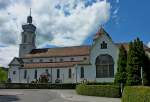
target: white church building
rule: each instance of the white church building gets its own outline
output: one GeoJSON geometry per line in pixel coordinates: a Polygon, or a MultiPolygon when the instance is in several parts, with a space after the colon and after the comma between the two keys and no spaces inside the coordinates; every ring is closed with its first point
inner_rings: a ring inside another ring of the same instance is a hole
{"type": "MultiPolygon", "coordinates": [[[[36,37],[36,28],[32,23],[32,18],[30,14],[27,19],[27,23],[24,25],[22,25],[23,32],[21,33],[22,35],[22,41],[20,45],[19,52],[19,57],[16,57],[10,62],[9,67],[8,77],[10,78],[12,83],[30,83],[30,82],[38,80],[42,75],[47,75],[49,80],[49,83],[55,83],[59,81],[61,83],[79,83],[86,80],[86,81],[107,82],[113,82],[114,80],[114,76],[117,70],[117,63],[119,51],[119,48],[122,44],[128,51],[129,48],[128,43],[114,43],[109,35],[102,26],[93,38],[93,42],[91,45],[81,46],[62,47],[54,48],[48,48],[36,49],[35,43],[36,37]]],[[[150,56],[150,50],[149,48],[145,46],[145,50],[150,56]]]]}

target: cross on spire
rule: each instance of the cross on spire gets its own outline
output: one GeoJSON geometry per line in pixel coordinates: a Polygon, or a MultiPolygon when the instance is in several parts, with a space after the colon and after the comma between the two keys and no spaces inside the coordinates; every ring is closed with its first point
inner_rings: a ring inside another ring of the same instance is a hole
{"type": "Polygon", "coordinates": [[[30,7],[30,14],[27,18],[27,23],[31,24],[32,22],[31,9],[30,7]]]}
{"type": "Polygon", "coordinates": [[[31,15],[31,7],[30,9],[30,17],[31,15]]]}

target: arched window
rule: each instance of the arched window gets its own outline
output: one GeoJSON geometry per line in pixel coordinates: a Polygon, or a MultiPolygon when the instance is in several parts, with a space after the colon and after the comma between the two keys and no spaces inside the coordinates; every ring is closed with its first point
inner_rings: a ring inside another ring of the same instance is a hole
{"type": "Polygon", "coordinates": [[[68,70],[68,78],[71,78],[72,71],[71,68],[68,70]]]}
{"type": "Polygon", "coordinates": [[[22,42],[26,43],[27,37],[27,35],[24,35],[24,41],[22,42]]]}
{"type": "Polygon", "coordinates": [[[80,78],[84,78],[84,67],[81,67],[80,72],[80,78]]]}
{"type": "Polygon", "coordinates": [[[28,78],[27,77],[27,70],[24,70],[24,79],[28,78]]]}
{"type": "Polygon", "coordinates": [[[112,56],[111,56],[107,54],[103,54],[105,55],[101,55],[96,58],[96,63],[95,61],[96,67],[96,78],[109,78],[107,77],[111,78],[114,77],[114,62],[112,56]]]}
{"type": "Polygon", "coordinates": [[[34,77],[36,80],[37,78],[37,70],[35,70],[34,77]]]}

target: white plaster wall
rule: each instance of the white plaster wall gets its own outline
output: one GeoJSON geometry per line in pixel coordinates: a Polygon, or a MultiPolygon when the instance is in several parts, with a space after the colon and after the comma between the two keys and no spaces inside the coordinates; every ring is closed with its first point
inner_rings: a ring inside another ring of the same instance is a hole
{"type": "Polygon", "coordinates": [[[98,41],[93,46],[91,50],[90,57],[90,61],[92,65],[92,67],[90,68],[94,69],[91,73],[95,74],[91,76],[95,76],[93,77],[97,79],[95,80],[98,82],[113,82],[114,80],[114,78],[96,78],[96,71],[95,61],[97,57],[98,56],[102,54],[107,54],[111,56],[112,56],[112,57],[114,61],[114,76],[117,71],[117,63],[119,51],[118,47],[105,35],[103,35],[98,39],[97,39],[98,41]],[[107,49],[101,49],[101,44],[104,40],[107,44],[107,49]]]}
{"type": "Polygon", "coordinates": [[[8,78],[11,78],[11,82],[14,83],[19,83],[19,69],[18,71],[19,67],[20,66],[10,66],[9,70],[8,71],[8,78]],[[13,74],[13,71],[17,72],[15,73],[17,74],[13,74]]]}
{"type": "MultiPolygon", "coordinates": [[[[37,68],[39,69],[36,68],[34,69],[20,69],[20,82],[23,83],[27,83],[27,80],[29,80],[29,82],[37,80],[35,79],[34,78],[34,74],[36,69],[37,71],[37,78],[38,80],[40,76],[43,72],[44,74],[46,69],[48,69],[49,74],[52,76],[52,83],[55,83],[55,81],[57,78],[57,69],[60,69],[60,78],[58,79],[62,80],[63,83],[73,83],[74,82],[73,77],[74,79],[74,68],[71,68],[72,72],[72,76],[70,79],[68,76],[68,72],[69,68],[37,68]],[[28,79],[24,79],[24,70],[27,70],[27,75],[28,79]]],[[[49,79],[50,83],[51,81],[51,76],[49,79]]]]}

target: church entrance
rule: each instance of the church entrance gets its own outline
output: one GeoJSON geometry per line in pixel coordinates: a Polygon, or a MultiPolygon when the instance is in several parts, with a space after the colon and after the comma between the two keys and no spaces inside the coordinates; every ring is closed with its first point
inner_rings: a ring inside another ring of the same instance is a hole
{"type": "Polygon", "coordinates": [[[111,56],[107,54],[101,54],[103,55],[99,55],[96,59],[95,63],[96,67],[96,78],[113,78],[114,76],[114,62],[112,56],[111,56]]]}

